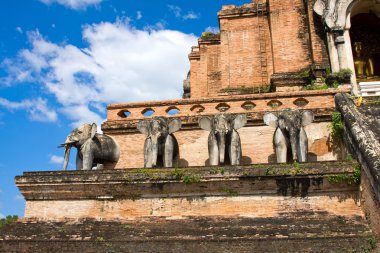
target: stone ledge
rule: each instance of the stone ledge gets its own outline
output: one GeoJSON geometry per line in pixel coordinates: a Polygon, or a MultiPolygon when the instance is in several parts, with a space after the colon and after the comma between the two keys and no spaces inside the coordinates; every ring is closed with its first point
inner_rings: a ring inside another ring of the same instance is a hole
{"type": "Polygon", "coordinates": [[[150,198],[200,197],[209,196],[266,195],[271,196],[299,196],[304,197],[311,194],[320,194],[324,192],[340,192],[344,191],[353,192],[357,191],[357,185],[349,185],[345,182],[337,184],[328,182],[331,175],[352,175],[355,164],[344,162],[321,162],[319,163],[291,164],[278,164],[218,167],[193,167],[177,169],[135,169],[119,170],[85,171],[26,172],[21,176],[16,176],[16,184],[27,201],[36,200],[73,200],[96,199],[104,200],[150,198]]]}
{"type": "Polygon", "coordinates": [[[112,104],[107,105],[107,110],[114,109],[134,108],[145,107],[161,106],[182,105],[189,105],[201,103],[223,102],[228,101],[253,100],[259,100],[277,98],[291,98],[306,97],[317,96],[334,95],[338,93],[349,93],[351,89],[337,89],[332,88],[325,90],[310,90],[291,92],[276,92],[255,94],[243,95],[237,95],[229,96],[217,97],[186,99],[180,99],[160,101],[139,102],[112,104]]]}
{"type": "Polygon", "coordinates": [[[218,18],[220,19],[227,18],[231,18],[244,16],[248,16],[267,15],[268,13],[267,6],[266,2],[264,3],[260,3],[258,4],[254,3],[246,4],[242,6],[235,6],[231,5],[227,6],[223,6],[221,11],[218,12],[218,18]]]}

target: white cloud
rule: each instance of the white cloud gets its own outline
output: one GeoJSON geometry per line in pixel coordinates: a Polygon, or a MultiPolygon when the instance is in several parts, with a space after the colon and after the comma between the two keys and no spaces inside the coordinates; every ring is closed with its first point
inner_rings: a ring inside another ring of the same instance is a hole
{"type": "Polygon", "coordinates": [[[4,219],[5,217],[5,215],[1,213],[0,214],[0,219],[4,219]]]}
{"type": "Polygon", "coordinates": [[[180,7],[173,5],[168,5],[169,10],[174,13],[175,16],[177,17],[181,17],[181,15],[182,9],[180,7]]]}
{"type": "Polygon", "coordinates": [[[197,14],[193,12],[189,11],[191,12],[189,12],[182,17],[184,20],[193,19],[197,19],[199,18],[199,14],[197,14]]]}
{"type": "Polygon", "coordinates": [[[60,156],[53,155],[49,155],[50,159],[50,163],[55,164],[63,164],[64,160],[64,158],[60,156]]]}
{"type": "Polygon", "coordinates": [[[22,28],[20,27],[16,27],[16,31],[22,34],[23,32],[22,28]]]}
{"type": "Polygon", "coordinates": [[[214,27],[208,26],[205,30],[205,32],[210,32],[216,34],[220,32],[220,31],[219,27],[214,27]]]}
{"type": "Polygon", "coordinates": [[[42,98],[21,100],[23,101],[19,102],[13,102],[6,99],[0,97],[0,106],[2,106],[12,111],[15,110],[24,110],[27,112],[30,119],[35,121],[48,122],[55,122],[57,119],[57,114],[54,110],[49,108],[47,104],[47,100],[42,98]]]}
{"type": "Polygon", "coordinates": [[[192,11],[187,12],[186,14],[182,14],[182,9],[178,6],[172,5],[168,5],[169,10],[178,18],[182,18],[184,20],[193,19],[197,19],[201,16],[200,15],[192,11]]]}
{"type": "MultiPolygon", "coordinates": [[[[99,126],[105,115],[99,109],[109,103],[114,103],[179,98],[182,94],[182,82],[190,66],[187,57],[191,47],[197,43],[197,38],[193,35],[185,34],[179,31],[163,30],[164,23],[143,30],[139,30],[129,25],[128,18],[113,23],[106,22],[98,24],[83,26],[83,38],[88,44],[88,48],[79,48],[70,44],[56,44],[47,40],[38,31],[29,33],[31,48],[21,50],[16,59],[7,59],[2,64],[8,73],[8,77],[1,80],[3,84],[8,85],[24,82],[38,82],[42,84],[45,92],[53,94],[61,108],[58,110],[72,120],[74,127],[86,122],[96,122],[99,126]]],[[[15,102],[13,107],[31,108],[31,106],[22,106],[15,102]]],[[[10,107],[9,102],[3,99],[4,104],[10,107]]],[[[49,114],[52,121],[57,115],[49,114]]],[[[40,107],[39,112],[43,112],[40,107]]]]}
{"type": "Polygon", "coordinates": [[[87,7],[92,5],[96,5],[100,4],[103,0],[39,0],[43,3],[49,5],[53,3],[61,4],[62,5],[68,8],[70,8],[76,10],[86,9],[87,7]]]}
{"type": "Polygon", "coordinates": [[[136,20],[140,20],[143,16],[142,17],[142,12],[141,11],[137,11],[136,16],[136,20]]]}

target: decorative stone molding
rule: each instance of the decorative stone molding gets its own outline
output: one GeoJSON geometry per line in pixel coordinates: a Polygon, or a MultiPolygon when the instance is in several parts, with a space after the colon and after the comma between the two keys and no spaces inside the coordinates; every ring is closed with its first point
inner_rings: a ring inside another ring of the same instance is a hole
{"type": "Polygon", "coordinates": [[[347,12],[351,4],[357,0],[317,0],[314,5],[313,9],[318,15],[322,16],[322,19],[325,24],[327,28],[334,30],[334,29],[338,28],[342,30],[346,27],[347,17],[347,12]]]}

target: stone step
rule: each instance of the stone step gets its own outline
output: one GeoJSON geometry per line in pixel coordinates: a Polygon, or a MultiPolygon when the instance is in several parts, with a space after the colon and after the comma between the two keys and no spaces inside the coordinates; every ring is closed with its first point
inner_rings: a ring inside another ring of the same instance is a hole
{"type": "Polygon", "coordinates": [[[26,220],[7,225],[0,232],[0,252],[26,252],[30,253],[59,252],[198,252],[367,252],[374,246],[374,238],[364,218],[360,216],[347,217],[321,212],[298,212],[294,213],[285,213],[277,217],[265,218],[243,217],[225,217],[221,216],[207,217],[188,217],[181,219],[173,219],[160,217],[121,221],[77,220],[69,220],[58,222],[53,222],[26,220]]]}

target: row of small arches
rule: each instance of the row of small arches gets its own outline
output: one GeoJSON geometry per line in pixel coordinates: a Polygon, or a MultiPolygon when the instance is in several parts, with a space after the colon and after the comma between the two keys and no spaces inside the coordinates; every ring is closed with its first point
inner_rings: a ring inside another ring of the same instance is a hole
{"type": "MultiPolygon", "coordinates": [[[[242,103],[241,107],[247,111],[249,111],[253,110],[256,106],[256,104],[250,101],[249,101],[242,103]]],[[[303,107],[307,105],[309,101],[303,98],[298,98],[292,103],[299,107],[303,107]]],[[[220,103],[214,108],[221,112],[225,112],[229,110],[230,106],[226,103],[220,103]]],[[[283,104],[282,103],[281,101],[274,99],[276,100],[271,100],[266,104],[270,107],[275,109],[279,107],[283,104]]],[[[172,116],[178,114],[181,110],[174,106],[170,106],[166,111],[167,114],[172,116]]],[[[205,109],[206,108],[199,104],[195,104],[197,105],[192,106],[190,110],[191,111],[195,113],[200,113],[204,111],[205,109]]],[[[155,112],[152,108],[145,108],[145,109],[141,111],[141,114],[146,117],[153,116],[155,112]]],[[[131,112],[127,110],[122,110],[117,114],[122,118],[126,118],[130,116],[131,112]]]]}

